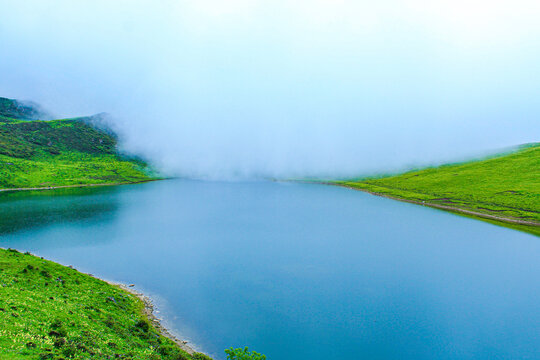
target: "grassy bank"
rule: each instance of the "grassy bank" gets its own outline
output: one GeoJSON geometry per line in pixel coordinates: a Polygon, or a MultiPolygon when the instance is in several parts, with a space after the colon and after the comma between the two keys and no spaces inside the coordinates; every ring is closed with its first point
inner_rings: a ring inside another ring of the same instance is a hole
{"type": "Polygon", "coordinates": [[[332,183],[389,197],[455,212],[487,221],[540,235],[540,143],[523,145],[516,151],[487,159],[424,169],[391,176],[353,179],[344,181],[336,181],[332,183]]]}
{"type": "Polygon", "coordinates": [[[72,269],[28,254],[24,254],[11,250],[0,249],[0,280],[2,295],[0,299],[0,359],[7,359],[156,359],[186,360],[210,359],[204,355],[197,353],[191,355],[184,351],[171,340],[161,335],[144,313],[145,304],[134,295],[118,287],[72,269]]]}
{"type": "Polygon", "coordinates": [[[50,187],[72,185],[126,183],[146,181],[157,177],[144,161],[118,152],[117,136],[107,126],[106,116],[102,115],[87,117],[43,121],[35,119],[40,116],[45,116],[41,110],[30,105],[21,105],[15,100],[0,98],[0,189],[20,188],[50,187]]]}

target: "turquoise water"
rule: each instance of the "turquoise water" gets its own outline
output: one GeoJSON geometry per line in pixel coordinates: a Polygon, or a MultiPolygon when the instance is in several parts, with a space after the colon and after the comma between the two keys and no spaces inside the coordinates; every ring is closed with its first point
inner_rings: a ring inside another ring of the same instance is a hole
{"type": "Polygon", "coordinates": [[[387,359],[540,359],[540,239],[534,236],[432,209],[394,201],[346,189],[321,185],[262,182],[221,183],[175,180],[129,186],[57,191],[53,193],[0,195],[0,245],[34,253],[107,279],[134,284],[157,299],[158,307],[170,326],[201,349],[221,360],[226,347],[247,345],[274,360],[387,359]]]}

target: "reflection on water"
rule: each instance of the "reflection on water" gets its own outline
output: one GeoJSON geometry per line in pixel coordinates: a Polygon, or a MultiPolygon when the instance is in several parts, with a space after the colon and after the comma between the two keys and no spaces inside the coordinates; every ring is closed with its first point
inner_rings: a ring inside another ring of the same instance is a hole
{"type": "Polygon", "coordinates": [[[57,224],[76,222],[105,216],[110,219],[114,217],[119,205],[116,197],[111,195],[118,192],[118,187],[103,187],[99,188],[70,188],[39,191],[0,192],[0,236],[23,230],[27,230],[57,224]]]}

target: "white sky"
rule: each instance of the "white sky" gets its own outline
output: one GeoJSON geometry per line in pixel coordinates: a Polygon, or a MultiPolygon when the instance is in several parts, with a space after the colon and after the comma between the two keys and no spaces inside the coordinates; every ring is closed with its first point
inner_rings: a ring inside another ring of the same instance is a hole
{"type": "Polygon", "coordinates": [[[389,1],[247,1],[243,0],[151,1],[0,1],[0,96],[38,101],[62,117],[107,111],[116,117],[128,149],[143,152],[171,173],[200,177],[267,176],[342,176],[459,159],[494,149],[539,140],[540,128],[540,1],[510,1],[389,1]]]}

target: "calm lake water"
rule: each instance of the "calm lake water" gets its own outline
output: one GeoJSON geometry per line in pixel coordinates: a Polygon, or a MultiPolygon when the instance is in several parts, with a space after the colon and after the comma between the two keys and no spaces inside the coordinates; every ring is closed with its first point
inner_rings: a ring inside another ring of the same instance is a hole
{"type": "Polygon", "coordinates": [[[394,201],[342,188],[320,185],[263,182],[222,183],[175,180],[127,186],[21,194],[1,194],[0,199],[0,246],[28,251],[110,280],[132,284],[156,298],[160,313],[178,333],[218,360],[224,358],[223,348],[233,346],[247,346],[267,355],[269,360],[401,359],[540,359],[540,238],[523,233],[428,208],[394,201]]]}

